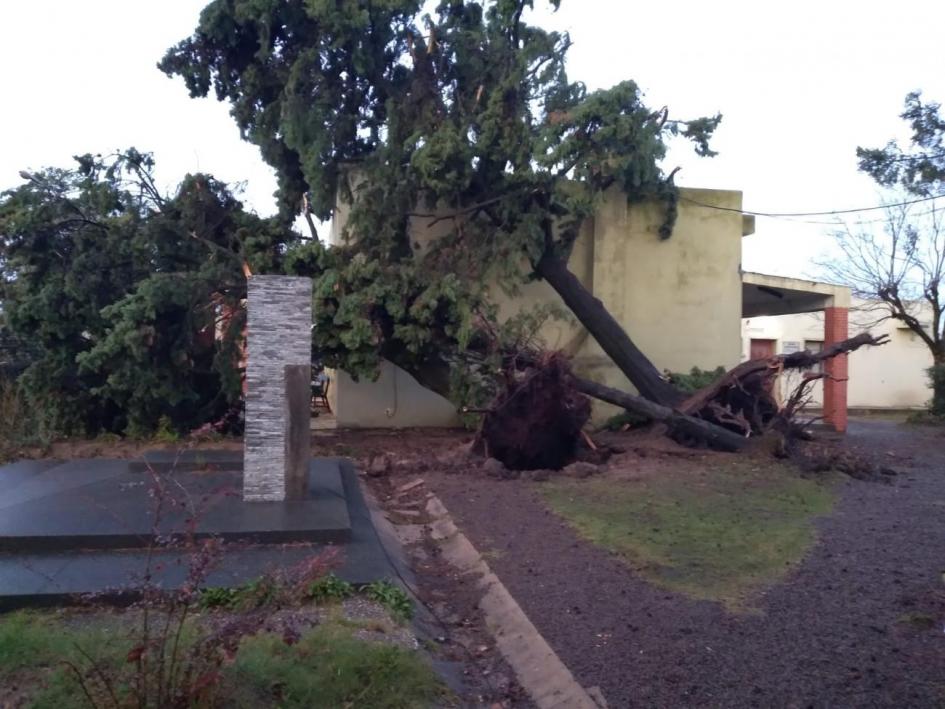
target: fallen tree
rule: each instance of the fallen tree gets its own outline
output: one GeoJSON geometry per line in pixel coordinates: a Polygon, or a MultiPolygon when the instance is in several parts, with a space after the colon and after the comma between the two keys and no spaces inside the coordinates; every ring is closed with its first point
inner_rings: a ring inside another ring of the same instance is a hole
{"type": "MultiPolygon", "coordinates": [[[[762,434],[771,427],[772,423],[785,415],[785,406],[779,404],[775,392],[775,384],[779,375],[786,370],[805,370],[832,358],[850,353],[864,346],[880,346],[890,341],[887,335],[875,337],[869,333],[861,334],[834,344],[817,353],[803,351],[743,362],[728,372],[715,383],[695,393],[678,406],[680,414],[696,416],[708,422],[746,436],[762,434]]],[[[805,377],[795,392],[788,397],[788,403],[797,406],[798,390],[804,391],[816,378],[827,378],[826,373],[805,377]]]]}
{"type": "Polygon", "coordinates": [[[814,353],[805,351],[744,362],[729,371],[715,383],[691,395],[674,408],[572,374],[567,358],[561,353],[521,351],[506,355],[502,376],[504,385],[490,407],[474,411],[484,414],[477,438],[480,452],[500,460],[510,468],[559,468],[571,461],[580,442],[581,430],[591,411],[586,396],[610,403],[667,426],[668,433],[680,442],[731,452],[742,450],[752,438],[775,434],[782,440],[804,434],[796,420],[814,382],[829,377],[826,373],[807,372],[781,405],[775,393],[776,379],[786,371],[811,369],[814,365],[866,346],[878,346],[888,342],[888,337],[863,333],[814,353]]]}

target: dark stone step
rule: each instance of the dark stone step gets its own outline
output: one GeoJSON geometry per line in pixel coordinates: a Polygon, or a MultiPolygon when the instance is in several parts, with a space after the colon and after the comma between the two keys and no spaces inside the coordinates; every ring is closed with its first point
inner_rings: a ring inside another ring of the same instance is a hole
{"type": "MultiPolygon", "coordinates": [[[[311,463],[321,499],[333,494],[343,507],[348,526],[344,540],[337,542],[309,542],[258,544],[224,543],[224,553],[201,585],[233,587],[255,579],[268,572],[286,568],[309,559],[329,548],[334,549],[338,565],[334,572],[353,584],[365,584],[379,579],[395,577],[396,572],[375,528],[353,468],[345,461],[319,459],[311,463]]],[[[99,601],[134,599],[149,568],[149,553],[145,548],[80,550],[67,541],[68,550],[20,550],[0,552],[0,611],[23,607],[69,603],[92,594],[99,601]]],[[[156,585],[168,589],[178,587],[185,581],[192,551],[158,548],[151,556],[151,578],[156,585]]],[[[0,469],[0,495],[4,493],[4,483],[15,489],[8,465],[0,469]]],[[[11,507],[0,496],[0,520],[5,524],[11,507]]],[[[118,461],[123,470],[106,479],[119,480],[129,472],[127,461],[118,461]]],[[[90,493],[85,486],[70,488],[76,500],[90,493]]],[[[76,461],[76,469],[87,468],[90,461],[76,461]]],[[[35,466],[33,472],[55,469],[48,466],[35,466]]],[[[103,475],[109,464],[97,468],[103,475]]],[[[269,503],[251,503],[253,508],[269,503]]],[[[269,528],[269,534],[275,534],[280,530],[269,528]]],[[[95,461],[110,464],[117,461],[95,461]]],[[[68,479],[60,475],[56,479],[68,479]]]]}
{"type": "Polygon", "coordinates": [[[241,472],[222,459],[208,467],[193,461],[176,461],[173,466],[160,470],[154,466],[171,465],[165,461],[149,461],[150,469],[142,469],[143,463],[106,460],[81,460],[33,470],[33,474],[6,474],[6,468],[0,469],[0,552],[32,552],[144,548],[152,544],[155,534],[170,537],[219,537],[227,541],[250,543],[337,543],[349,540],[351,527],[339,465],[337,460],[321,459],[310,461],[307,500],[288,502],[243,502],[241,498],[241,472]]]}

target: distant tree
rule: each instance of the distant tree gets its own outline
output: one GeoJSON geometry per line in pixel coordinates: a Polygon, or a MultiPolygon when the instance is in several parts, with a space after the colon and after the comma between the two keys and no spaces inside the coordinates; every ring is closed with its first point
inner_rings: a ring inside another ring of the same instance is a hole
{"type": "Polygon", "coordinates": [[[193,97],[214,94],[229,103],[243,137],[257,145],[278,176],[280,212],[286,221],[299,213],[325,221],[332,216],[338,196],[350,204],[345,246],[329,250],[312,241],[290,256],[291,268],[316,275],[318,345],[329,363],[356,374],[374,371],[382,356],[406,368],[431,387],[445,394],[452,357],[469,350],[492,317],[487,284],[497,282],[510,293],[528,279],[545,279],[642,393],[657,402],[676,403],[681,396],[637,348],[615,320],[567,268],[567,258],[581,224],[609,188],[623,191],[631,202],[659,199],[667,209],[661,237],[669,237],[676,212],[677,188],[661,166],[670,136],[691,140],[698,155],[713,155],[708,143],[720,116],[686,121],[670,120],[666,109],[649,109],[632,80],[593,93],[568,78],[564,68],[570,37],[526,23],[533,0],[441,0],[432,15],[425,14],[422,0],[367,2],[213,0],[202,12],[195,34],[169,50],[159,66],[168,74],[182,77],[193,97]],[[444,234],[428,249],[411,241],[411,221],[442,226],[444,234]]]}
{"type": "Polygon", "coordinates": [[[166,197],[156,189],[151,156],[133,150],[108,158],[83,154],[73,169],[48,169],[22,174],[25,183],[0,195],[0,296],[5,324],[18,340],[28,346],[32,362],[18,380],[28,398],[52,420],[51,427],[64,434],[93,434],[103,431],[142,433],[154,430],[163,416],[181,431],[213,419],[240,402],[240,384],[234,348],[243,323],[240,301],[245,295],[244,258],[260,271],[279,270],[285,245],[295,237],[283,227],[245,212],[226,186],[206,175],[188,175],[174,194],[166,197]]]}
{"type": "Polygon", "coordinates": [[[933,389],[931,408],[934,413],[945,416],[945,292],[941,289],[945,275],[945,205],[938,205],[933,201],[914,205],[902,204],[900,200],[888,208],[881,228],[872,225],[848,226],[834,233],[834,241],[839,251],[837,257],[822,263],[827,279],[850,286],[854,295],[867,301],[868,317],[874,317],[874,322],[890,319],[899,320],[928,347],[932,358],[932,365],[928,373],[933,389]]]}
{"type": "Polygon", "coordinates": [[[945,277],[945,207],[933,198],[945,196],[945,120],[939,103],[922,101],[921,91],[907,94],[901,117],[909,123],[912,133],[909,144],[904,147],[892,140],[880,149],[857,148],[861,170],[885,187],[898,189],[896,203],[915,201],[916,197],[929,200],[887,208],[883,230],[848,228],[838,233],[835,238],[843,256],[830,264],[828,271],[833,278],[851,286],[856,295],[881,303],[886,315],[903,323],[929,347],[933,363],[928,372],[933,391],[931,407],[935,414],[945,416],[945,295],[942,288],[945,277]]]}

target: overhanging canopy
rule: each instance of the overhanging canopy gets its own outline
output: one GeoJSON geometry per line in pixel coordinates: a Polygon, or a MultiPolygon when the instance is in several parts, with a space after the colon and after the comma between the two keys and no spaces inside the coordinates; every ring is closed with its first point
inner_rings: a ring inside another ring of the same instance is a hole
{"type": "Polygon", "coordinates": [[[819,311],[829,307],[841,307],[848,308],[850,304],[850,289],[844,286],[749,272],[742,272],[742,317],[752,317],[801,313],[819,311]]]}

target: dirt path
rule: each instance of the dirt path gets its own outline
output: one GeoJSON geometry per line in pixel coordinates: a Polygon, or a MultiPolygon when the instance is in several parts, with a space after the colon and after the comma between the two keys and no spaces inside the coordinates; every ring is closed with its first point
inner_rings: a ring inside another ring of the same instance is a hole
{"type": "Polygon", "coordinates": [[[843,485],[834,514],[819,523],[821,541],[786,582],[769,590],[760,601],[761,615],[731,615],[716,603],[695,601],[654,587],[641,580],[609,554],[583,542],[539,502],[533,483],[427,473],[427,480],[542,633],[584,686],[599,685],[611,706],[838,707],[945,707],[945,438],[938,432],[873,421],[853,424],[847,442],[884,459],[884,463],[906,471],[893,485],[851,481],[843,485]]]}

